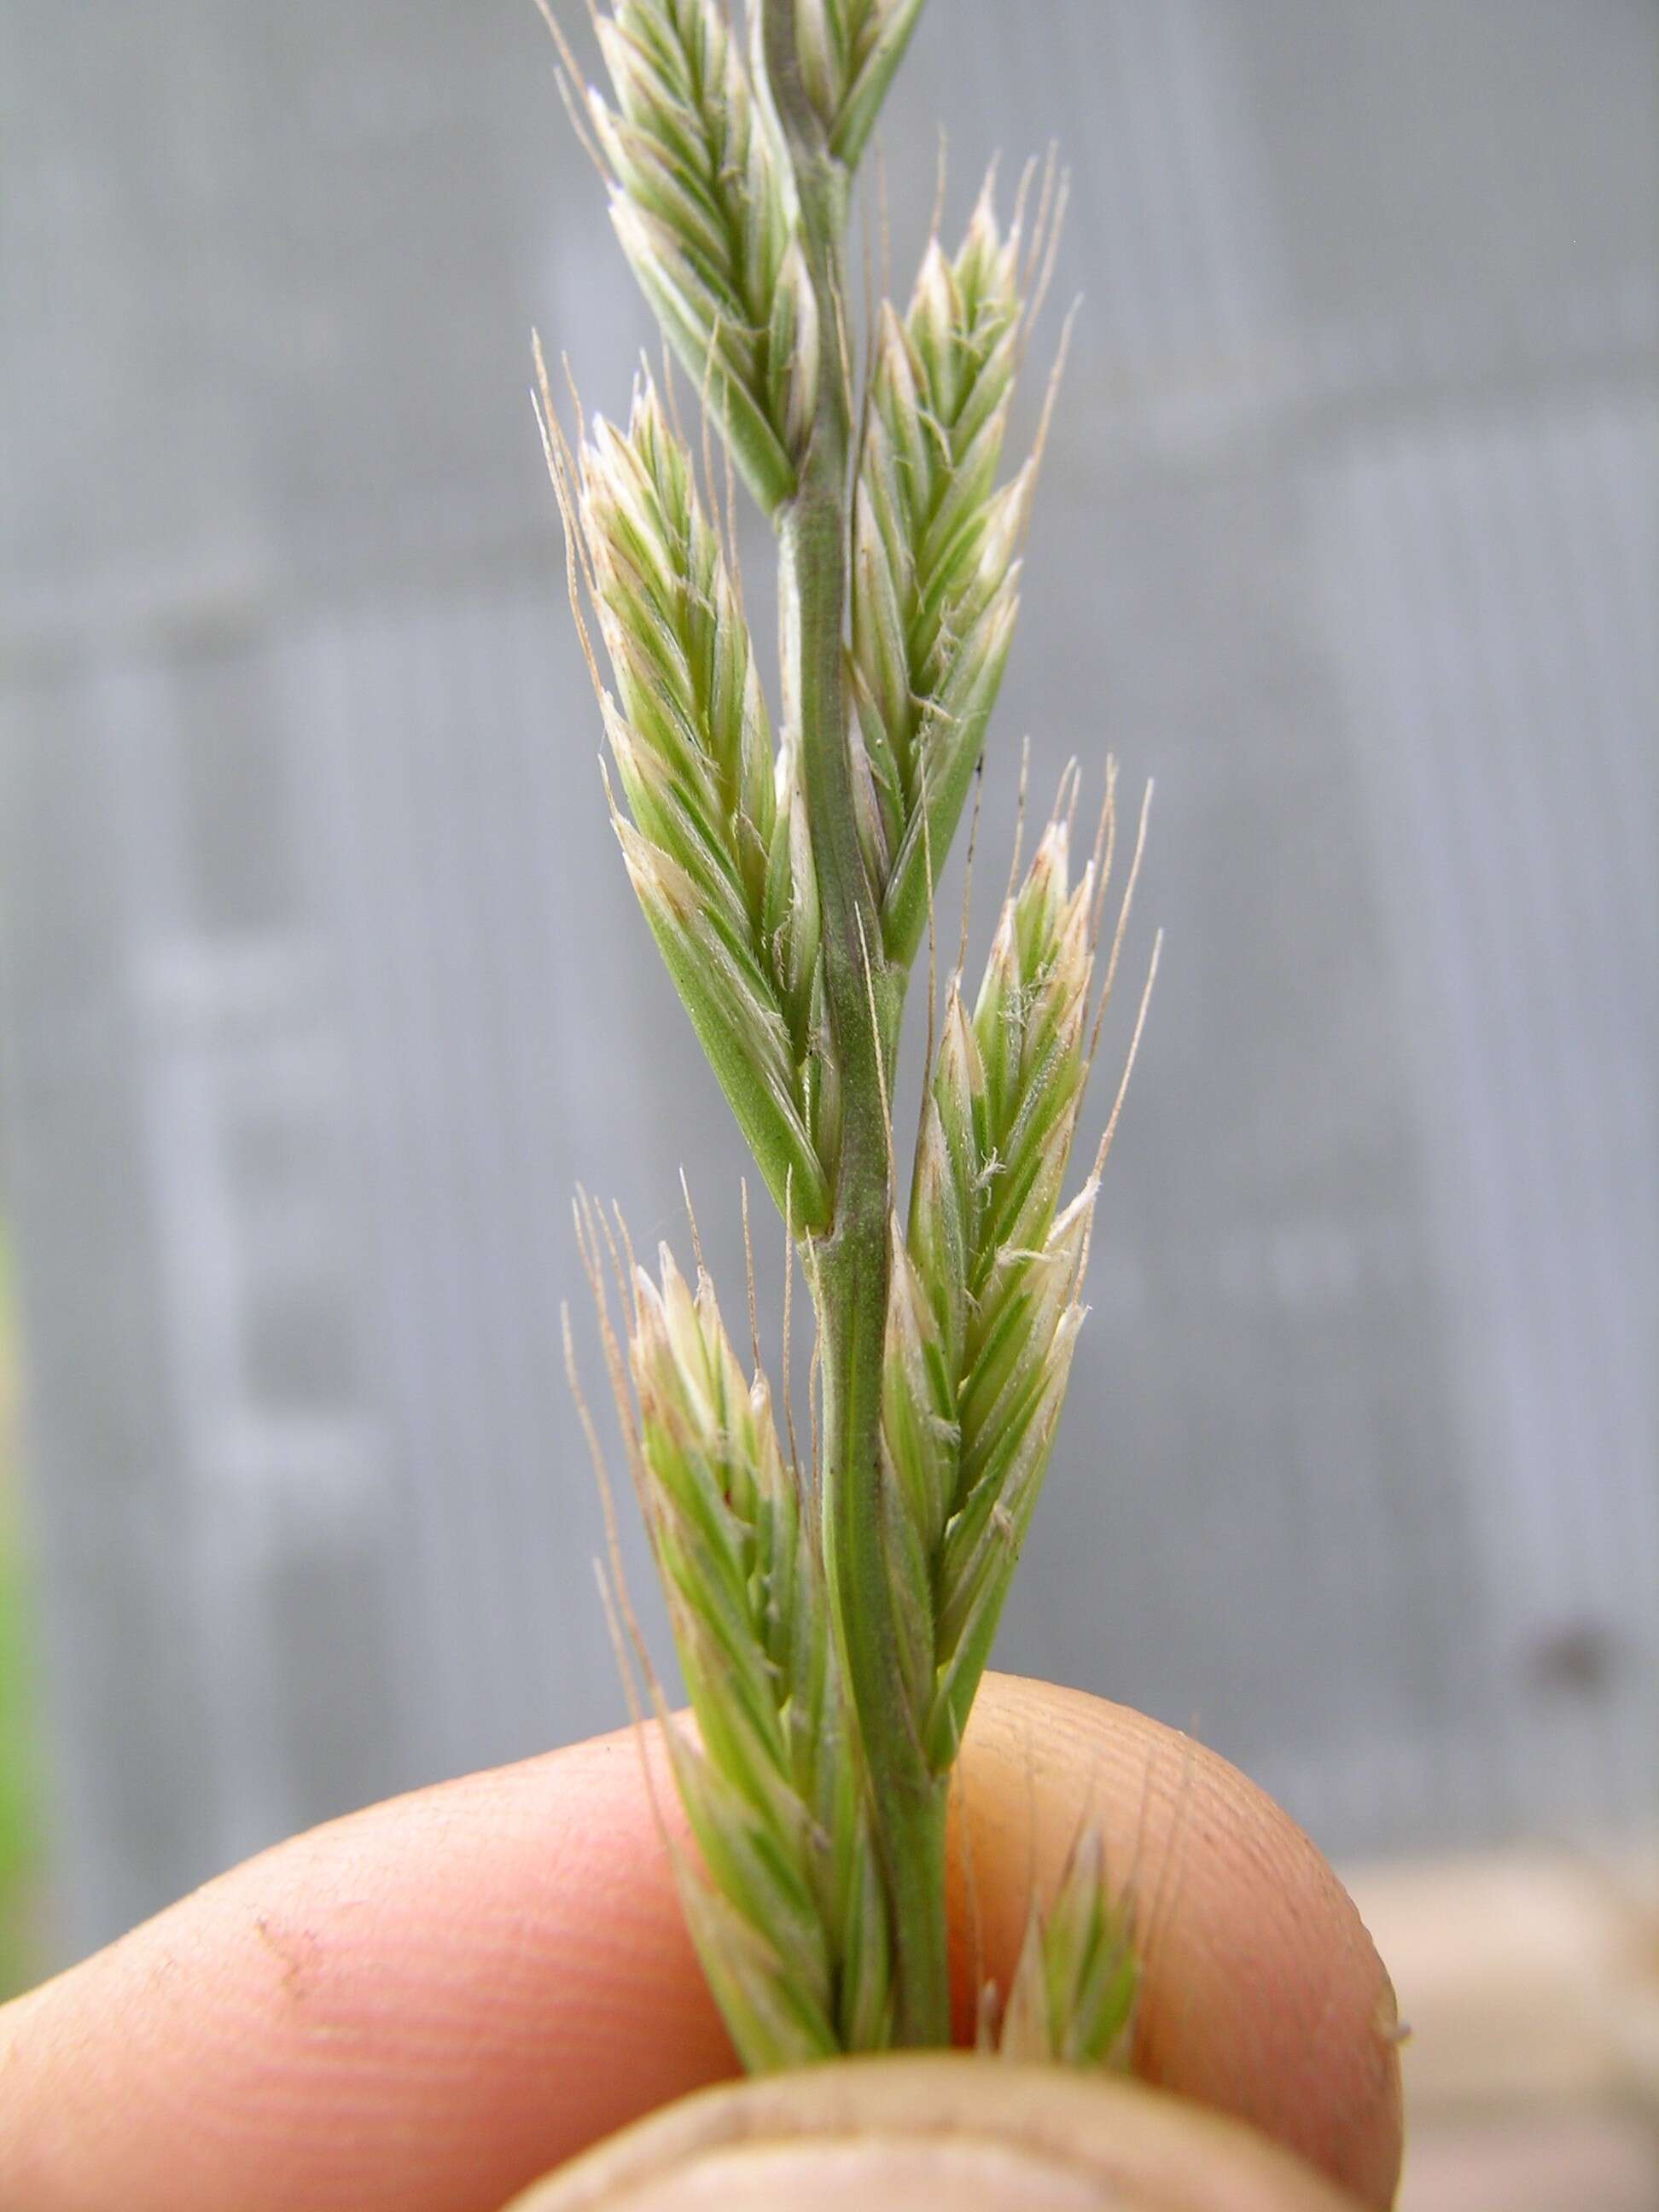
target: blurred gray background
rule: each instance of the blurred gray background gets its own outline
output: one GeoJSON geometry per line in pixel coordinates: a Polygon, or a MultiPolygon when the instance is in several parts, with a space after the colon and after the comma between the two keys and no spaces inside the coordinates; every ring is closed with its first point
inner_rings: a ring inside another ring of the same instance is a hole
{"type": "MultiPolygon", "coordinates": [[[[683,1232],[675,1171],[687,1164],[718,1276],[738,1305],[737,1137],[653,952],[603,820],[595,708],[574,647],[527,387],[530,325],[569,353],[588,403],[618,410],[647,326],[563,117],[532,0],[8,2],[0,16],[0,1011],[5,1193],[21,1308],[25,1484],[48,1700],[56,1955],[71,1956],[277,1834],[382,1793],[620,1722],[625,1711],[592,1578],[600,1516],[557,1353],[560,1302],[583,1303],[567,1209],[577,1181],[623,1200],[641,1240],[683,1232]]],[[[1342,1853],[1617,1828],[1655,1810],[1659,1555],[1655,1044],[1659,118],[1652,7],[1627,0],[933,0],[884,125],[898,283],[908,285],[945,127],[954,231],[988,159],[1061,144],[1075,187],[1056,295],[1085,294],[988,779],[975,957],[1004,871],[1020,734],[1045,793],[1071,752],[1159,787],[1130,976],[1165,925],[1164,973],[1108,1184],[1073,1402],[999,1656],[1194,1726],[1342,1853]]]]}

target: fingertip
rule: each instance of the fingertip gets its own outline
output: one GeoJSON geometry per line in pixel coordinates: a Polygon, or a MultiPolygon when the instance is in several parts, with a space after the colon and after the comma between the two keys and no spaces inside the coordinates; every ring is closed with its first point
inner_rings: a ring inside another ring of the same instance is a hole
{"type": "Polygon", "coordinates": [[[1328,1863],[1280,1808],[1218,1755],[1140,1714],[1080,1692],[1011,1677],[987,1677],[964,1742],[951,1868],[953,1923],[962,1932],[958,2002],[972,2013],[972,1929],[977,1921],[985,1972],[1006,1986],[1034,1888],[1050,1888],[1079,1829],[1097,1821],[1113,1867],[1132,1896],[1145,1965],[1134,2063],[1146,2079],[1248,2122],[1307,2159],[1368,2205],[1390,2205],[1398,2180],[1402,2128],[1393,1989],[1359,1917],[1328,1863]]]}
{"type": "Polygon", "coordinates": [[[643,1775],[641,1740],[626,1732],[392,1801],[301,1836],[231,1870],[0,2019],[0,2050],[14,2124],[0,2130],[0,2197],[46,2211],[119,2201],[129,2212],[272,2212],[296,2204],[368,2212],[490,2212],[532,2177],[643,2112],[733,2070],[734,2057],[692,1953],[643,1775]]]}

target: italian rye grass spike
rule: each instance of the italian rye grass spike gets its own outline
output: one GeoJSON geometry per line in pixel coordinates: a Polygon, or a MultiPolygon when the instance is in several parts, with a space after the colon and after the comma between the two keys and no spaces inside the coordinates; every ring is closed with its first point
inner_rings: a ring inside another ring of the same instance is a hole
{"type": "MultiPolygon", "coordinates": [[[[575,99],[574,59],[556,21],[572,113],[610,182],[617,234],[704,406],[704,475],[715,434],[773,523],[779,546],[781,738],[775,737],[713,491],[705,507],[672,410],[642,374],[625,429],[596,419],[571,453],[542,382],[544,430],[567,532],[572,604],[602,706],[613,818],[636,895],[803,1265],[817,1325],[807,1385],[811,1464],[799,1467],[787,1383],[790,1291],[785,1289],[784,1450],[762,1365],[750,1273],[751,1375],[733,1353],[700,1251],[691,1284],[665,1251],[653,1276],[586,1206],[578,1223],[617,1407],[697,1729],[666,1729],[694,1849],[671,1844],[691,1933],[736,2046],[750,2069],[951,2039],[944,1856],[949,1780],[1054,1438],[1077,1334],[1100,1161],[1068,1201],[1066,1176],[1096,1036],[1127,915],[1127,893],[1097,1002],[1089,1001],[1110,848],[1112,778],[1095,856],[1073,882],[1068,854],[1074,775],[1023,879],[1016,869],[977,996],[929,991],[930,1066],[908,1200],[899,1192],[890,1113],[907,970],[933,923],[934,887],[980,759],[1015,619],[1020,557],[1054,380],[1030,459],[1005,478],[1002,457],[1016,375],[1047,281],[1063,192],[1050,165],[1031,221],[999,222],[988,182],[954,255],[931,244],[907,307],[875,310],[866,391],[854,391],[844,247],[852,176],[921,0],[751,0],[748,59],[719,0],[618,0],[594,18],[612,92],[575,99]],[[623,1291],[620,1339],[603,1302],[601,1244],[623,1291]],[[589,604],[613,674],[600,676],[583,605],[589,604]]],[[[1032,1926],[1005,2016],[1005,2051],[1094,2063],[1121,2050],[1135,1984],[1127,1918],[1109,1895],[1097,1850],[1081,1846],[1032,1926]]]]}

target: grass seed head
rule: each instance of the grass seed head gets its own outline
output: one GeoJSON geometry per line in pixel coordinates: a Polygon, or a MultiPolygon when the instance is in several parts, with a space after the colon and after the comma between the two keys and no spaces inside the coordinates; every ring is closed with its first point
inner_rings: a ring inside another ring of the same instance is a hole
{"type": "MultiPolygon", "coordinates": [[[[611,814],[634,889],[694,1027],[804,1259],[819,1319],[809,1473],[781,1449],[749,1291],[756,1372],[738,1361],[701,1259],[690,1282],[665,1249],[653,1276],[586,1206],[578,1214],[607,1358],[698,1735],[668,1730],[676,1779],[698,1850],[675,1854],[693,1938],[741,2057],[752,2070],[948,2033],[943,1877],[945,1789],[1043,1478],[1075,1347],[1097,1178],[1061,1202],[1094,1037],[1087,1003],[1108,844],[1073,884],[1066,796],[1001,915],[976,999],[948,984],[926,1087],[907,1225],[896,1212],[890,1095],[902,994],[978,763],[1018,613],[1021,556],[1059,364],[1030,457],[1002,478],[1016,375],[1050,275],[1065,187],[1049,163],[1025,237],[1028,176],[1005,223],[988,179],[955,252],[930,242],[907,307],[877,310],[863,407],[855,401],[841,268],[848,184],[921,0],[754,0],[747,60],[720,0],[617,0],[595,20],[611,91],[574,100],[575,62],[547,0],[576,127],[608,179],[617,238],[703,406],[706,510],[672,402],[641,376],[625,428],[597,421],[574,457],[558,423],[538,347],[542,428],[566,526],[572,606],[604,712],[611,814]],[[784,739],[775,743],[708,455],[715,432],[781,535],[784,739]],[[603,1304],[603,1243],[628,1310],[625,1351],[603,1304]],[[582,586],[615,683],[599,673],[582,586]]],[[[1096,2059],[1119,2040],[1134,1988],[1121,1929],[1086,1847],[1029,1930],[1002,2041],[1016,2053],[1096,2059]]]]}

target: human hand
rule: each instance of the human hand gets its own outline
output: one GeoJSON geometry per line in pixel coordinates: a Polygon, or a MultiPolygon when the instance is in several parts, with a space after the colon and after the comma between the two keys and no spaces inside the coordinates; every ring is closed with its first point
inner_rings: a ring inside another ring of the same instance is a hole
{"type": "MultiPolygon", "coordinates": [[[[519,2186],[644,2112],[736,2069],[687,1937],[634,1738],[626,1731],[384,1803],[285,1843],[222,1876],[86,1962],[0,2011],[0,2205],[28,2212],[495,2212],[519,2186]]],[[[985,1971],[1006,1985],[1033,1887],[1051,1883],[1081,1821],[1100,1823],[1110,1866],[1134,1884],[1146,1959],[1136,2070],[1165,2087],[1242,2118],[1321,2167],[1369,2207],[1390,2203],[1399,2165],[1401,2118],[1393,1992],[1361,1924],[1328,1867],[1281,1812],[1224,1762],[1144,1717],[1079,1693],[1013,1678],[986,1677],[959,1765],[951,1871],[959,2036],[969,2034],[975,1996],[970,1926],[977,1917],[985,1971]]],[[[644,1742],[665,1818],[679,1817],[659,1742],[644,1742]]]]}

